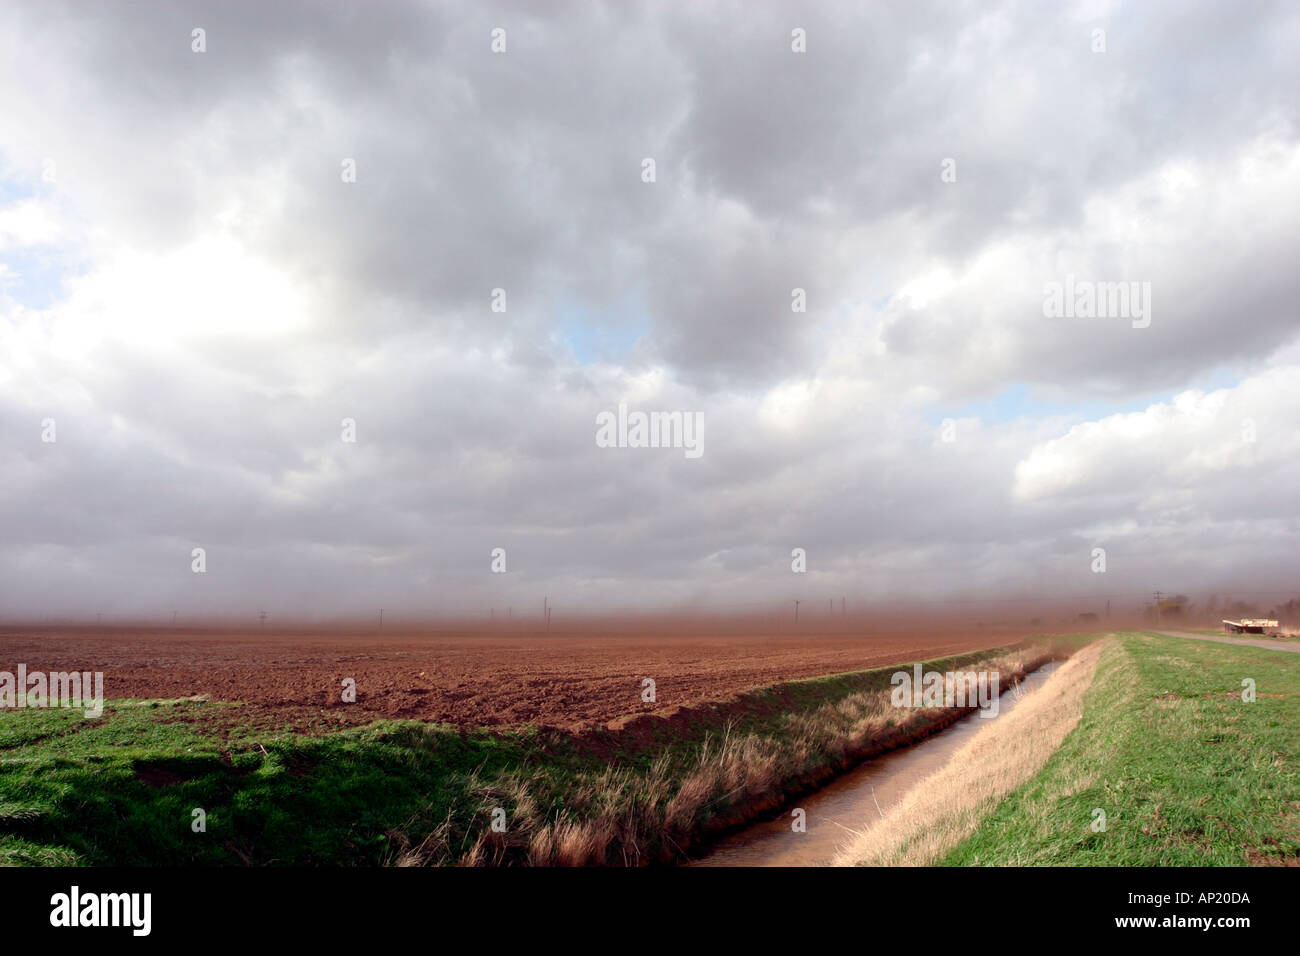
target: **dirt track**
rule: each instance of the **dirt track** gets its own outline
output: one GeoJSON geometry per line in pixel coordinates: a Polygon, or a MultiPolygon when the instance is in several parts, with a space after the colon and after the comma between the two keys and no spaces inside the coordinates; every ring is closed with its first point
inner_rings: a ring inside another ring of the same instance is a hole
{"type": "Polygon", "coordinates": [[[1261,638],[1257,639],[1247,638],[1235,638],[1227,636],[1218,636],[1181,631],[1158,631],[1161,635],[1229,644],[1258,647],[1265,649],[1296,653],[1300,653],[1300,644],[1285,643],[1275,639],[1261,638]]]}
{"type": "Polygon", "coordinates": [[[241,701],[251,705],[227,717],[205,708],[208,719],[308,730],[364,723],[384,716],[497,727],[539,724],[561,727],[597,726],[621,716],[693,704],[773,682],[874,667],[1013,643],[1017,638],[986,632],[909,638],[837,634],[747,636],[446,633],[383,636],[351,633],[208,632],[116,630],[24,630],[0,630],[0,670],[14,672],[20,662],[30,671],[80,670],[103,671],[106,698],[177,698],[206,693],[215,701],[241,701]],[[657,702],[643,704],[641,681],[648,676],[656,682],[657,702]],[[341,702],[343,679],[356,680],[356,704],[341,702]]]}

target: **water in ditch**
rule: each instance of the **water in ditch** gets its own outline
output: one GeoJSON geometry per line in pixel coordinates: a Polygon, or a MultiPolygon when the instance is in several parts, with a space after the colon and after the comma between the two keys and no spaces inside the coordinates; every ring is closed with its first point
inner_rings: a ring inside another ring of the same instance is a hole
{"type": "Polygon", "coordinates": [[[997,717],[980,717],[976,711],[919,743],[866,762],[797,802],[806,813],[806,832],[793,832],[790,810],[775,819],[751,826],[720,841],[704,856],[689,865],[699,866],[816,866],[829,864],[840,847],[854,836],[853,831],[865,830],[914,786],[943,765],[952,754],[985,726],[996,722],[1045,681],[1061,662],[1052,661],[1025,677],[1018,689],[1005,689],[1000,697],[997,717]]]}

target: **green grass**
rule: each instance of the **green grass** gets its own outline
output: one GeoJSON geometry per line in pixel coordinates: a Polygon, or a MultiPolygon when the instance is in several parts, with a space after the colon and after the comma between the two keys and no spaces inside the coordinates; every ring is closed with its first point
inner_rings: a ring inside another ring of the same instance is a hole
{"type": "MultiPolygon", "coordinates": [[[[462,861],[482,841],[494,806],[535,829],[561,821],[612,820],[635,839],[638,858],[657,858],[672,835],[654,821],[664,819],[677,787],[699,768],[706,755],[746,741],[779,755],[793,735],[794,722],[888,687],[891,667],[755,689],[727,710],[698,709],[689,720],[635,736],[604,732],[579,738],[557,731],[520,730],[503,733],[393,720],[315,737],[232,731],[208,735],[203,720],[177,720],[239,705],[184,702],[155,707],[109,702],[101,719],[85,719],[80,711],[23,709],[0,712],[0,865],[223,865],[236,864],[370,865],[393,862],[411,850],[420,862],[462,861]],[[196,808],[206,813],[206,833],[191,829],[196,808]]],[[[781,762],[774,786],[778,795],[794,776],[829,766],[843,752],[831,745],[781,762]]],[[[692,804],[683,834],[705,827],[711,816],[733,813],[746,796],[727,792],[692,804]]],[[[926,662],[926,667],[943,670],[968,666],[988,657],[982,652],[926,662]]],[[[517,862],[528,849],[507,839],[491,850],[517,862]]],[[[626,847],[609,846],[609,862],[626,858],[626,847]]]]}
{"type": "Polygon", "coordinates": [[[1295,862],[1300,851],[1300,774],[1295,763],[1300,749],[1300,656],[1284,652],[1138,633],[1121,635],[1102,656],[1079,723],[1039,774],[1012,794],[941,862],[950,865],[1053,865],[1196,866],[1295,862]],[[1255,680],[1258,699],[1251,704],[1242,701],[1242,678],[1255,680]],[[1092,832],[1095,808],[1105,811],[1105,832],[1092,832]]]}
{"type": "Polygon", "coordinates": [[[200,724],[171,720],[173,710],[109,706],[102,720],[86,720],[79,712],[27,710],[5,714],[0,726],[0,756],[0,864],[177,864],[381,862],[386,854],[389,829],[419,820],[443,820],[462,799],[475,771],[489,774],[528,762],[527,734],[498,737],[484,732],[463,734],[445,727],[389,722],[321,737],[286,736],[254,745],[246,740],[229,741],[202,735],[200,724]],[[206,813],[206,833],[192,830],[195,808],[206,813]]]}

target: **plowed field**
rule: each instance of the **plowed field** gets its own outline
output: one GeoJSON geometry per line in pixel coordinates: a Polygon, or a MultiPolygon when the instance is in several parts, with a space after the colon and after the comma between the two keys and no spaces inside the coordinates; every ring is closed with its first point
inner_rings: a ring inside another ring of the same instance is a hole
{"type": "Polygon", "coordinates": [[[206,694],[213,701],[243,702],[238,709],[202,708],[212,720],[309,730],[364,723],[380,718],[403,718],[503,728],[529,724],[571,728],[598,726],[629,715],[692,705],[769,683],[913,661],[1015,642],[1013,637],[984,632],[909,637],[811,633],[771,635],[631,635],[440,632],[417,634],[123,630],[105,629],[0,630],[0,669],[14,673],[21,662],[31,671],[103,671],[105,698],[170,699],[206,694]],[[655,680],[656,702],[642,701],[642,679],[655,680]],[[356,680],[356,703],[343,703],[343,681],[356,680]]]}

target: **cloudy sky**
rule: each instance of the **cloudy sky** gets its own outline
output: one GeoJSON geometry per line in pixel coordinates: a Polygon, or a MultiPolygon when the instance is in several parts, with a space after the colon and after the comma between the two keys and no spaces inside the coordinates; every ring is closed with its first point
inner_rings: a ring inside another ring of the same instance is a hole
{"type": "Polygon", "coordinates": [[[73,3],[8,0],[0,23],[0,615],[115,615],[477,613],[550,601],[561,608],[763,605],[806,600],[1047,594],[1141,596],[1151,591],[1298,592],[1300,302],[1300,7],[1292,3],[1127,3],[615,4],[73,3]],[[704,450],[597,446],[596,417],[619,407],[702,416],[704,450]],[[1045,315],[1046,290],[1070,283],[1127,282],[1149,290],[1147,317],[1045,315]],[[793,548],[806,550],[807,573],[792,572],[793,548]],[[492,549],[505,549],[506,574],[492,572],[492,549]]]}

